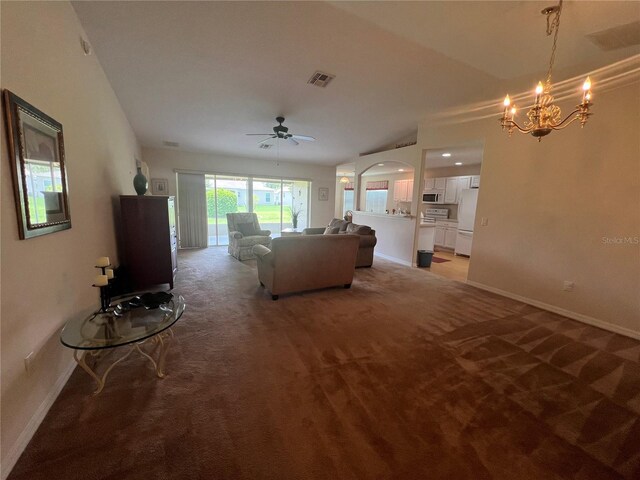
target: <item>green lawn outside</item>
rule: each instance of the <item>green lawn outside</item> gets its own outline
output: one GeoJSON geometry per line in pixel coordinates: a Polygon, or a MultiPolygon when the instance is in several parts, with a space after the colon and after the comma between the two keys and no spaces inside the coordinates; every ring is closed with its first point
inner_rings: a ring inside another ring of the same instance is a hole
{"type": "MultiPolygon", "coordinates": [[[[254,212],[257,213],[259,221],[265,223],[280,223],[280,205],[259,205],[254,207],[254,212]]],[[[285,206],[283,210],[283,219],[284,223],[291,223],[290,211],[290,207],[285,206]]],[[[226,215],[218,216],[218,225],[227,223],[226,215]]],[[[215,217],[208,217],[208,224],[215,224],[215,217]]],[[[239,212],[247,211],[245,207],[238,207],[239,212]]]]}

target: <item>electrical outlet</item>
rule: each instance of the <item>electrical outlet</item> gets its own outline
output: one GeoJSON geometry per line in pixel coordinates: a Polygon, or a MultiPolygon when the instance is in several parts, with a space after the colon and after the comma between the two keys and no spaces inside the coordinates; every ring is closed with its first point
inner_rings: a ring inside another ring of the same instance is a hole
{"type": "Polygon", "coordinates": [[[32,351],[24,358],[24,362],[25,370],[27,374],[31,373],[32,368],[32,364],[35,356],[33,351],[32,351]]]}
{"type": "Polygon", "coordinates": [[[487,226],[488,224],[488,218],[486,217],[482,217],[481,220],[481,226],[487,226]]]}
{"type": "Polygon", "coordinates": [[[563,284],[563,290],[566,291],[573,291],[575,286],[575,283],[571,281],[564,281],[563,284]]]}

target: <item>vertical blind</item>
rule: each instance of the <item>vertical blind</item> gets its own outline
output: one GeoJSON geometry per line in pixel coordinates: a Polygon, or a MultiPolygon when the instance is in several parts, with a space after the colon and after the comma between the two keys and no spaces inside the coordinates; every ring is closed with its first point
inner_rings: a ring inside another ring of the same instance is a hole
{"type": "Polygon", "coordinates": [[[178,173],[178,203],[180,242],[180,248],[203,248],[208,246],[208,228],[205,174],[194,174],[178,173]]]}

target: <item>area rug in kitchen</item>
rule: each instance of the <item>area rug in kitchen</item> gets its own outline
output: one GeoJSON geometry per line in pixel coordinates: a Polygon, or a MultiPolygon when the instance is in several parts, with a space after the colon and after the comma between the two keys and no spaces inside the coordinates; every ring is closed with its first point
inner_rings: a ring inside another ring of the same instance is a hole
{"type": "Polygon", "coordinates": [[[443,263],[451,261],[451,260],[441,258],[437,257],[433,256],[435,257],[432,257],[432,262],[435,263],[443,263]]]}

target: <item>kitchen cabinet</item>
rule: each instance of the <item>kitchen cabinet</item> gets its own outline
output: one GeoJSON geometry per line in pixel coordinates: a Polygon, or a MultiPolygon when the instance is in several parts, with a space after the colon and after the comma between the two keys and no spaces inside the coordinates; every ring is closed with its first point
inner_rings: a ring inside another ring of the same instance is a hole
{"type": "Polygon", "coordinates": [[[444,246],[448,248],[455,249],[456,244],[457,232],[457,228],[447,228],[445,229],[444,240],[444,246]]]}
{"type": "Polygon", "coordinates": [[[480,184],[480,176],[478,175],[476,175],[471,177],[470,186],[472,188],[479,188],[480,184]]]}
{"type": "Polygon", "coordinates": [[[435,229],[435,233],[434,244],[438,246],[444,246],[445,240],[445,233],[446,227],[442,226],[436,226],[435,229]]]}
{"type": "Polygon", "coordinates": [[[436,229],[434,241],[435,245],[445,247],[451,249],[455,249],[457,234],[457,222],[453,221],[448,221],[444,220],[442,221],[437,221],[435,229],[436,229]]]}
{"type": "Polygon", "coordinates": [[[456,203],[457,198],[458,186],[458,182],[457,177],[446,177],[445,187],[444,202],[446,204],[452,204],[456,203]]]}
{"type": "Polygon", "coordinates": [[[424,190],[434,189],[435,187],[435,178],[426,178],[424,182],[424,190]]]}
{"type": "Polygon", "coordinates": [[[394,182],[394,202],[411,202],[413,194],[413,180],[398,180],[394,182]]]}
{"type": "Polygon", "coordinates": [[[446,187],[446,182],[447,178],[445,177],[434,178],[434,188],[436,189],[440,189],[444,190],[446,187]]]}

